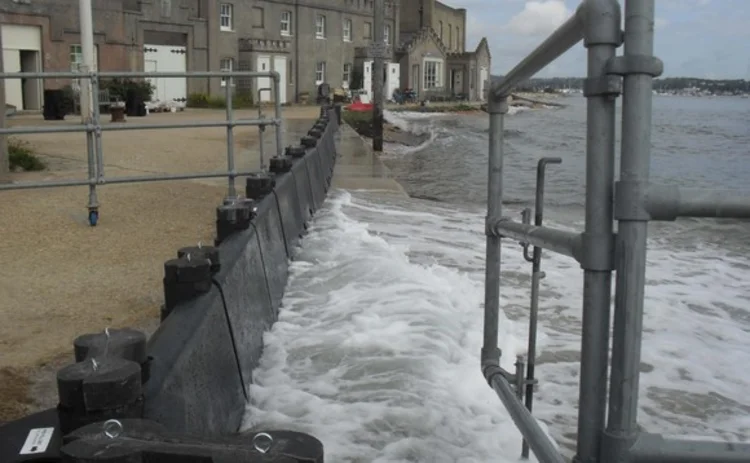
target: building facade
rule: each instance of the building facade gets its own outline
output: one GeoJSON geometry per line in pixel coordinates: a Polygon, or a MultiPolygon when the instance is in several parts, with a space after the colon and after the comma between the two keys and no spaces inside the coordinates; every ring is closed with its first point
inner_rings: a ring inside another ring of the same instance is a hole
{"type": "Polygon", "coordinates": [[[486,38],[482,38],[474,50],[466,51],[466,10],[461,8],[453,8],[436,0],[413,0],[402,4],[401,11],[400,44],[396,51],[396,58],[401,65],[402,80],[418,93],[421,99],[430,99],[431,95],[446,97],[457,97],[475,101],[485,100],[485,90],[489,84],[491,64],[491,56],[486,38]]]}
{"type": "MultiPolygon", "coordinates": [[[[332,88],[343,87],[361,88],[366,64],[371,61],[368,47],[373,37],[373,0],[94,0],[93,5],[94,29],[98,68],[103,71],[148,71],[165,72],[239,70],[261,71],[274,70],[281,75],[281,99],[283,103],[315,98],[319,84],[326,81],[332,88]]],[[[397,87],[414,87],[419,93],[446,89],[478,99],[479,68],[489,68],[489,53],[484,40],[475,52],[465,52],[466,10],[451,8],[434,0],[386,1],[384,32],[392,65],[388,66],[397,87]]],[[[0,0],[0,23],[4,68],[8,72],[77,70],[82,62],[78,0],[0,0]]],[[[150,79],[155,88],[154,98],[161,101],[185,101],[190,94],[221,95],[227,90],[228,78],[194,79],[150,79]]],[[[45,80],[6,81],[6,102],[20,109],[41,109],[43,88],[62,88],[72,82],[63,79],[45,80]]],[[[270,79],[234,79],[228,87],[231,92],[247,92],[255,101],[259,90],[271,87],[270,79]]],[[[271,92],[261,91],[260,99],[271,100],[271,92]]]]}

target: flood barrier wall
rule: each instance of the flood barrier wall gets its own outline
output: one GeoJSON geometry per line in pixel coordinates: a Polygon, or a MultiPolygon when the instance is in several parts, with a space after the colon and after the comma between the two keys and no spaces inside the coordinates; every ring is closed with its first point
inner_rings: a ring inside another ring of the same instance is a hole
{"type": "Polygon", "coordinates": [[[245,386],[251,382],[253,370],[257,365],[263,351],[263,335],[276,320],[287,280],[289,261],[312,216],[323,204],[331,182],[336,155],[334,136],[338,129],[338,119],[331,108],[318,139],[314,140],[316,133],[303,139],[304,155],[296,158],[288,156],[291,165],[281,166],[290,171],[274,174],[274,188],[256,202],[256,215],[246,230],[231,235],[218,246],[221,269],[214,277],[214,283],[208,292],[175,307],[148,341],[148,368],[150,376],[144,387],[144,417],[165,425],[172,431],[196,433],[207,435],[234,433],[240,427],[246,402],[245,386]]]}

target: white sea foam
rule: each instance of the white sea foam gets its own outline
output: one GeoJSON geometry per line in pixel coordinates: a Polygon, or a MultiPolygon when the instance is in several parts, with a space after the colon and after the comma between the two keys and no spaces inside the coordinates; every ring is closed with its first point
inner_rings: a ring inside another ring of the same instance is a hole
{"type": "MultiPolygon", "coordinates": [[[[385,198],[336,191],[315,220],[291,269],[291,276],[279,321],[265,337],[266,349],[254,379],[245,427],[285,427],[312,433],[324,442],[329,461],[396,462],[492,462],[517,461],[521,438],[501,404],[482,377],[478,366],[482,335],[482,316],[484,248],[482,211],[463,211],[414,200],[394,203],[385,198]]],[[[650,249],[643,357],[647,372],[641,375],[641,422],[647,430],[684,435],[710,434],[733,441],[747,439],[750,375],[741,366],[750,359],[747,341],[750,319],[744,305],[750,296],[748,260],[725,256],[721,250],[698,245],[691,251],[677,251],[655,240],[650,249]]],[[[567,258],[545,252],[540,314],[540,363],[537,368],[540,383],[534,415],[550,424],[550,433],[569,449],[575,428],[582,281],[580,267],[567,258]]],[[[508,243],[503,248],[502,308],[501,341],[504,368],[511,369],[516,355],[525,352],[529,264],[522,260],[518,247],[508,243]]]]}

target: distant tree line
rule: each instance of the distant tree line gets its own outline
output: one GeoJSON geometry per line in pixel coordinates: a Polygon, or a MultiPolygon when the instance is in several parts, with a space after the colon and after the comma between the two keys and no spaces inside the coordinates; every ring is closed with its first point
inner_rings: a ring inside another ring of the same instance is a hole
{"type": "MultiPolygon", "coordinates": [[[[730,79],[716,80],[688,77],[672,77],[666,78],[654,79],[653,89],[667,92],[691,89],[695,88],[701,91],[709,91],[713,93],[731,93],[735,94],[750,93],[750,80],[738,79],[730,79]]],[[[567,89],[574,90],[582,90],[584,78],[568,78],[555,77],[551,78],[532,78],[516,87],[518,91],[558,91],[567,89]]],[[[502,76],[492,76],[493,81],[502,80],[502,76]]]]}

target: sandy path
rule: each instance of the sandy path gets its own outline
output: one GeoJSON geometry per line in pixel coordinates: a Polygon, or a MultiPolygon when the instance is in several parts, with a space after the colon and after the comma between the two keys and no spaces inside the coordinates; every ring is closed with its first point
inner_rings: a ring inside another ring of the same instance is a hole
{"type": "MultiPolygon", "coordinates": [[[[103,186],[98,189],[101,215],[99,225],[93,229],[87,225],[87,187],[78,187],[0,192],[0,355],[0,422],[13,419],[41,407],[54,404],[54,367],[72,360],[72,341],[78,335],[111,327],[133,326],[154,328],[162,299],[163,262],[175,256],[178,247],[213,241],[215,209],[226,193],[226,179],[103,186]],[[43,391],[32,398],[30,391],[43,391]]],[[[137,175],[161,172],[177,173],[220,170],[226,167],[225,128],[104,132],[103,144],[106,176],[137,175]]],[[[77,133],[23,136],[50,166],[45,172],[13,174],[12,181],[61,178],[83,178],[87,170],[84,136],[77,133]]],[[[258,167],[257,128],[236,128],[235,143],[238,169],[252,170],[258,167]]],[[[224,111],[191,110],[175,114],[153,114],[145,118],[133,118],[131,123],[162,123],[180,120],[219,120],[224,118],[224,111]]],[[[285,108],[285,118],[312,120],[318,116],[318,107],[285,108]]],[[[54,123],[42,121],[40,116],[23,116],[10,120],[12,125],[75,124],[75,120],[54,123]]],[[[255,111],[239,112],[238,117],[254,117],[255,111]]],[[[244,180],[237,181],[238,191],[244,191],[244,180]]]]}

